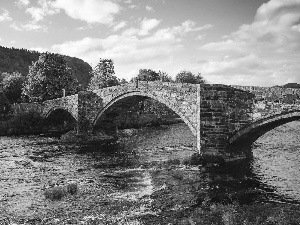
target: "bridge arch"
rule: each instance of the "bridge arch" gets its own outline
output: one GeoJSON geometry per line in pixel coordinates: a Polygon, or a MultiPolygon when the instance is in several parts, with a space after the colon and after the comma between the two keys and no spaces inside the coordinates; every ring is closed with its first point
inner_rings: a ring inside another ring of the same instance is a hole
{"type": "Polygon", "coordinates": [[[246,126],[238,131],[230,138],[229,139],[229,144],[232,145],[236,144],[240,144],[244,145],[251,144],[254,142],[261,136],[267,132],[277,127],[286,123],[298,120],[300,120],[300,111],[296,111],[292,112],[287,112],[280,114],[261,119],[250,124],[250,125],[246,126]]]}
{"type": "Polygon", "coordinates": [[[131,92],[124,93],[115,97],[102,108],[99,112],[95,118],[93,122],[93,126],[95,127],[97,123],[101,118],[105,112],[117,103],[125,99],[135,97],[139,97],[150,98],[162,103],[172,110],[187,124],[190,129],[192,133],[192,134],[196,136],[196,130],[191,121],[187,118],[183,112],[182,113],[178,107],[177,107],[175,101],[174,103],[168,99],[167,98],[163,98],[159,96],[156,96],[150,93],[141,91],[129,91],[131,92]]]}
{"type": "Polygon", "coordinates": [[[77,127],[77,120],[72,113],[67,110],[67,109],[60,107],[53,107],[45,114],[44,121],[44,128],[46,132],[56,133],[58,132],[60,133],[64,133],[77,127]]]}
{"type": "Polygon", "coordinates": [[[77,119],[78,119],[76,114],[75,114],[67,108],[66,108],[59,106],[54,106],[52,107],[46,111],[44,113],[43,111],[43,116],[45,119],[49,118],[50,115],[57,111],[62,111],[69,114],[77,121],[77,119]]]}

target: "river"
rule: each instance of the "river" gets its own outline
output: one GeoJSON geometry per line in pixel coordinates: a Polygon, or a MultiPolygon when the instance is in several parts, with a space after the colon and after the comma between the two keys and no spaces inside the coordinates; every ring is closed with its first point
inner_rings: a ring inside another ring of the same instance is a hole
{"type": "Polygon", "coordinates": [[[300,122],[293,122],[281,126],[267,133],[256,141],[252,148],[252,158],[241,162],[223,167],[215,166],[208,168],[186,166],[182,163],[184,158],[195,152],[195,141],[186,125],[180,124],[153,129],[152,128],[136,131],[126,130],[125,134],[132,143],[121,148],[113,146],[103,147],[80,147],[73,145],[66,145],[59,143],[58,139],[35,136],[13,137],[0,137],[0,224],[182,224],[199,224],[199,215],[205,214],[201,207],[217,204],[251,204],[255,202],[278,202],[289,204],[300,205],[300,122]],[[74,195],[67,194],[62,200],[54,201],[45,198],[45,190],[54,186],[63,186],[69,183],[77,183],[79,191],[74,195]]]}

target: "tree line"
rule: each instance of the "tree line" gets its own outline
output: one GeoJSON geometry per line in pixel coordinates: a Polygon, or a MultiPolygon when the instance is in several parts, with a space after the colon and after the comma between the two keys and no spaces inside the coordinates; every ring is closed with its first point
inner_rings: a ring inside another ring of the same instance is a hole
{"type": "MultiPolygon", "coordinates": [[[[100,59],[98,64],[90,71],[89,76],[91,77],[89,83],[86,88],[81,87],[79,82],[73,71],[69,66],[65,56],[58,54],[46,52],[39,55],[39,58],[30,65],[28,69],[28,74],[25,75],[19,72],[4,72],[0,73],[0,92],[2,88],[1,101],[1,105],[24,102],[40,102],[61,97],[64,88],[66,95],[75,94],[84,89],[91,90],[125,84],[129,82],[124,79],[120,79],[115,75],[114,64],[113,60],[109,59],[100,59]]],[[[140,69],[139,72],[130,82],[136,79],[143,81],[155,81],[159,80],[164,82],[199,83],[204,83],[205,81],[199,72],[197,75],[185,70],[178,73],[174,80],[165,72],[148,69],[140,69]]]]}
{"type": "MultiPolygon", "coordinates": [[[[138,74],[129,81],[132,82],[137,79],[141,81],[157,81],[168,82],[187,83],[198,84],[203,83],[207,83],[201,74],[202,73],[195,74],[190,71],[184,70],[179,72],[174,79],[169,75],[165,72],[159,70],[158,72],[151,69],[140,69],[138,74]]],[[[120,85],[128,82],[124,79],[120,79],[115,76],[114,65],[113,60],[109,59],[100,59],[98,64],[95,67],[92,72],[92,77],[88,89],[91,90],[103,88],[111,86],[120,85]]]]}
{"type": "MultiPolygon", "coordinates": [[[[0,83],[6,96],[11,103],[26,102],[36,102],[57,98],[62,96],[62,89],[65,89],[67,95],[75,94],[81,89],[78,80],[68,65],[64,56],[57,54],[47,52],[41,54],[38,60],[32,63],[26,76],[19,72],[11,72],[13,73],[4,72],[0,74],[0,83]]],[[[91,90],[113,86],[127,83],[126,79],[120,79],[115,76],[114,63],[112,59],[100,59],[98,64],[93,69],[90,73],[91,78],[89,83],[87,89],[91,90]]],[[[167,73],[160,71],[157,72],[150,69],[140,69],[136,77],[132,78],[131,81],[135,79],[143,81],[154,81],[159,80],[164,82],[199,83],[204,83],[205,81],[199,72],[197,75],[185,70],[178,73],[174,81],[167,73]]]]}

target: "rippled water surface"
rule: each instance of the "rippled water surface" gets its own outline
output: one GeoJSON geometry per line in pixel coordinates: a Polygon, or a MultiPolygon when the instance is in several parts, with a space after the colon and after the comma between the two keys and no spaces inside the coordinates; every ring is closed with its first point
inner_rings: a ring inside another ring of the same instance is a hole
{"type": "Polygon", "coordinates": [[[253,152],[253,157],[252,170],[259,182],[269,188],[270,195],[275,194],[274,199],[279,200],[296,201],[300,202],[300,122],[297,121],[286,124],[276,128],[270,131],[258,139],[254,145],[252,150],[253,152]]]}
{"type": "Polygon", "coordinates": [[[137,145],[124,149],[118,149],[110,147],[104,149],[100,147],[93,149],[59,144],[56,139],[44,138],[36,136],[26,137],[0,137],[0,190],[0,222],[14,217],[18,221],[39,221],[39,224],[89,224],[88,221],[92,221],[96,224],[176,224],[184,220],[189,213],[189,223],[199,220],[199,214],[202,210],[196,210],[198,206],[205,206],[208,202],[225,204],[236,202],[242,204],[256,202],[263,202],[274,201],[300,203],[300,122],[293,122],[281,126],[267,133],[255,142],[252,149],[254,158],[224,167],[216,166],[209,168],[201,168],[183,165],[182,160],[195,152],[195,141],[186,125],[182,124],[156,129],[143,133],[133,134],[137,145]],[[76,182],[80,192],[74,196],[68,195],[60,201],[53,202],[45,199],[44,190],[55,185],[63,186],[70,182],[76,182]],[[197,211],[193,218],[191,209],[197,211]]]}

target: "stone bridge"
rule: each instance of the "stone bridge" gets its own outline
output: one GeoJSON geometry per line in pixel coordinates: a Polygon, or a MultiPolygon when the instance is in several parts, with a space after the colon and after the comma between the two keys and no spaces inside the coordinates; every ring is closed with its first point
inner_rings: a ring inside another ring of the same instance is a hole
{"type": "Polygon", "coordinates": [[[116,114],[122,113],[122,108],[136,104],[142,100],[148,98],[154,99],[164,104],[175,112],[186,123],[197,140],[197,147],[200,152],[204,154],[208,154],[219,155],[223,157],[230,157],[234,151],[230,150],[242,145],[250,144],[266,132],[280,125],[300,118],[300,89],[293,89],[276,87],[270,88],[239,86],[231,86],[212,84],[186,84],[154,82],[140,82],[106,88],[92,91],[93,92],[84,91],[74,95],[38,103],[19,104],[14,106],[14,112],[18,113],[26,111],[34,111],[46,118],[57,110],[63,110],[68,112],[77,120],[77,132],[80,133],[92,132],[95,127],[101,127],[102,121],[116,114]]]}

